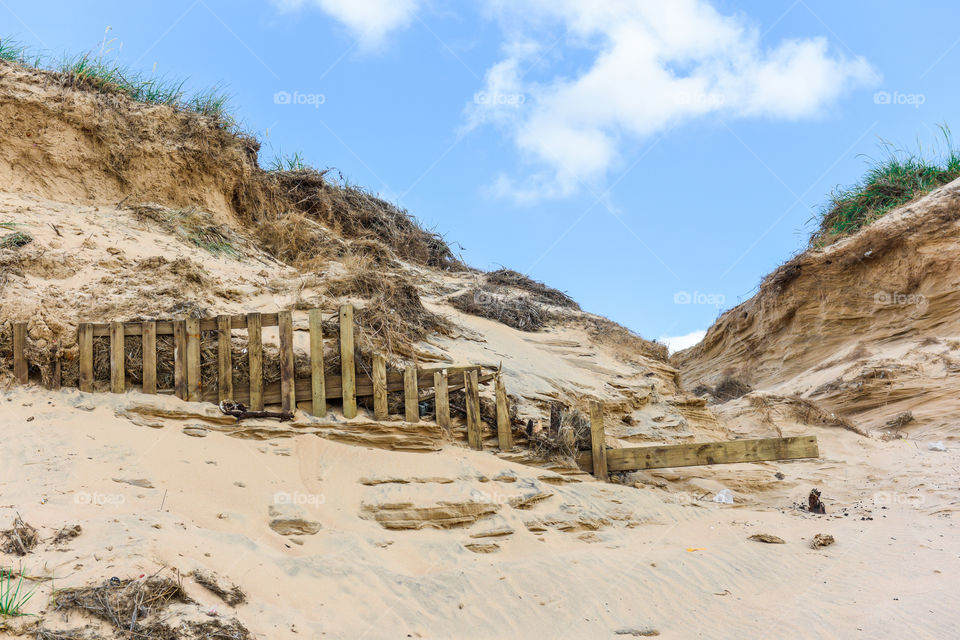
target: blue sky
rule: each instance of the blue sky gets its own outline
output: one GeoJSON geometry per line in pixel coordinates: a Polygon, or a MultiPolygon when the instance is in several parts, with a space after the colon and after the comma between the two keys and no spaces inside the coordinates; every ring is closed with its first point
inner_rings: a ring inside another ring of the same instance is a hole
{"type": "Polygon", "coordinates": [[[953,123],[960,92],[955,70],[960,64],[960,5],[950,2],[776,0],[594,0],[305,0],[142,2],[47,2],[0,0],[0,33],[53,56],[98,50],[109,26],[109,57],[148,73],[186,79],[190,88],[224,85],[237,118],[263,141],[262,159],[297,152],[315,167],[337,167],[347,179],[395,201],[460,246],[465,260],[485,270],[507,265],[570,293],[585,309],[606,315],[649,338],[682,336],[708,327],[720,312],[749,297],[765,274],[806,245],[813,217],[833,187],[859,179],[867,156],[877,156],[881,137],[904,146],[932,145],[938,123],[953,123]]]}

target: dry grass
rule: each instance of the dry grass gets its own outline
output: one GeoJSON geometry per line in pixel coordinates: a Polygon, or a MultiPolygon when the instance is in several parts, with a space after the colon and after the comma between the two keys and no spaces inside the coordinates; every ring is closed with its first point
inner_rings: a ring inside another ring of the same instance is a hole
{"type": "Polygon", "coordinates": [[[329,181],[326,177],[327,171],[301,170],[272,172],[281,196],[292,209],[323,222],[343,237],[375,239],[394,251],[398,257],[419,264],[444,270],[459,271],[467,269],[439,234],[423,229],[408,212],[357,187],[329,181]]]}
{"type": "Polygon", "coordinates": [[[364,353],[379,349],[390,355],[412,355],[414,344],[435,333],[448,333],[450,326],[448,320],[424,308],[418,289],[409,277],[401,273],[390,273],[372,264],[367,265],[359,264],[350,269],[349,274],[327,281],[326,294],[336,298],[360,298],[366,302],[356,313],[356,321],[361,329],[357,345],[364,353]]]}
{"type": "Polygon", "coordinates": [[[315,270],[328,260],[342,257],[346,250],[345,244],[328,229],[315,220],[301,213],[295,212],[287,212],[261,220],[254,229],[263,249],[278,260],[302,270],[315,270]]]}
{"type": "Polygon", "coordinates": [[[477,288],[448,298],[446,302],[459,311],[476,316],[494,320],[518,330],[532,332],[544,328],[551,315],[539,305],[531,301],[528,297],[520,296],[512,297],[477,288]]]}
{"type": "Polygon", "coordinates": [[[584,315],[574,320],[584,325],[593,340],[616,349],[619,355],[623,358],[635,362],[635,356],[639,355],[665,363],[669,363],[669,351],[666,345],[646,340],[627,328],[601,316],[584,315]]]}
{"type": "Polygon", "coordinates": [[[220,583],[216,575],[199,569],[193,571],[192,576],[197,583],[215,594],[228,605],[235,606],[246,602],[246,594],[236,585],[232,585],[228,588],[224,588],[220,583]]]}
{"type": "Polygon", "coordinates": [[[106,582],[97,586],[76,587],[56,590],[54,594],[55,611],[81,611],[112,624],[116,629],[131,632],[149,632],[157,623],[145,626],[141,623],[152,616],[157,617],[172,602],[191,603],[179,580],[154,575],[143,579],[116,580],[112,583],[106,582]]]}
{"type": "Polygon", "coordinates": [[[547,286],[541,282],[536,281],[521,273],[505,268],[485,274],[484,279],[488,285],[514,287],[529,293],[536,301],[580,311],[580,306],[568,295],[556,289],[547,286]]]}
{"type": "Polygon", "coordinates": [[[11,529],[0,532],[0,538],[4,541],[0,545],[0,549],[5,553],[20,556],[24,556],[28,553],[36,546],[39,541],[39,536],[36,529],[23,521],[18,513],[13,522],[11,529]]]}
{"type": "Polygon", "coordinates": [[[719,400],[723,402],[741,397],[753,391],[753,387],[741,379],[728,375],[721,379],[721,380],[712,391],[711,394],[719,400]]]}
{"type": "Polygon", "coordinates": [[[576,408],[560,407],[559,411],[560,421],[559,429],[554,432],[547,428],[540,432],[534,434],[528,438],[528,448],[539,458],[545,460],[555,459],[568,462],[572,459],[576,459],[578,452],[591,449],[589,418],[576,408]]]}

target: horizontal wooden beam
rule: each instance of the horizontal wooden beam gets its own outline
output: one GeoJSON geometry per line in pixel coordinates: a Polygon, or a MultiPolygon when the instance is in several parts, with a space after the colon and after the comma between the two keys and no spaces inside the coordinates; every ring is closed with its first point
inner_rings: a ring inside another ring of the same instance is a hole
{"type": "MultiPolygon", "coordinates": [[[[372,377],[364,372],[358,372],[356,379],[356,396],[361,397],[373,396],[374,387],[372,377]]],[[[325,375],[326,399],[342,399],[342,383],[340,375],[325,375]]],[[[279,382],[264,385],[263,397],[265,404],[278,404],[281,399],[279,382]]],[[[397,392],[404,390],[403,374],[399,372],[387,372],[387,392],[397,392]]],[[[312,380],[308,378],[296,378],[295,383],[295,395],[301,398],[312,396],[312,380]]],[[[244,385],[235,385],[232,400],[249,404],[249,392],[244,385]]],[[[204,390],[203,400],[215,403],[219,401],[216,386],[204,390]]],[[[419,375],[418,380],[418,389],[431,389],[434,385],[434,379],[419,375]]],[[[480,384],[492,381],[496,374],[488,374],[479,378],[480,384]]],[[[463,380],[461,375],[459,384],[450,384],[449,388],[451,391],[463,388],[463,380]]],[[[420,399],[420,402],[434,398],[432,393],[420,399]]]]}
{"type": "MultiPolygon", "coordinates": [[[[126,336],[142,334],[142,321],[124,322],[124,332],[126,336]]],[[[156,335],[173,335],[173,321],[166,321],[158,320],[156,324],[156,335]]],[[[230,317],[232,330],[239,329],[247,329],[247,315],[238,315],[230,317]]],[[[92,323],[94,336],[100,337],[109,336],[110,323],[92,323]]],[[[265,313],[261,315],[263,327],[269,327],[278,326],[278,313],[265,313]]],[[[207,318],[200,321],[200,331],[218,331],[217,318],[207,318]]],[[[336,313],[324,313],[330,318],[336,317],[336,313]]]]}
{"type": "MultiPolygon", "coordinates": [[[[785,438],[758,439],[656,446],[634,447],[607,450],[607,471],[625,471],[705,465],[815,458],[819,457],[819,450],[816,436],[798,436],[785,438]]],[[[583,452],[578,457],[578,462],[585,471],[592,471],[592,460],[590,452],[583,452]]]]}

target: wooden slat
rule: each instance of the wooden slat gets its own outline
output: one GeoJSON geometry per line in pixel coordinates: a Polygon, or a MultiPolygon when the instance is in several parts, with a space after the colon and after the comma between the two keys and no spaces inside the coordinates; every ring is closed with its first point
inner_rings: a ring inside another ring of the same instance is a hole
{"type": "MultiPolygon", "coordinates": [[[[816,436],[795,436],[797,437],[729,441],[612,449],[607,452],[607,463],[610,471],[626,471],[703,465],[815,458],[819,457],[819,450],[816,436]]],[[[581,455],[577,461],[585,468],[590,466],[589,456],[581,455]]]]}
{"type": "MultiPolygon", "coordinates": [[[[246,315],[248,337],[249,384],[249,395],[246,399],[252,411],[262,411],[264,407],[262,367],[262,317],[260,313],[250,313],[246,315]]],[[[234,401],[243,401],[235,396],[234,401]]],[[[234,396],[239,395],[236,390],[234,396]]]]}
{"type": "Polygon", "coordinates": [[[387,379],[386,364],[385,356],[376,353],[373,357],[373,387],[374,409],[374,416],[376,420],[387,420],[388,414],[387,379]]]}
{"type": "Polygon", "coordinates": [[[483,447],[481,429],[478,376],[476,371],[472,371],[464,374],[466,386],[465,399],[467,418],[467,428],[468,444],[472,449],[482,450],[483,447]]]}
{"type": "Polygon", "coordinates": [[[448,374],[445,372],[434,372],[435,406],[436,420],[437,424],[445,428],[450,428],[450,413],[448,383],[448,374]]]}
{"type": "Polygon", "coordinates": [[[125,348],[125,340],[124,323],[120,322],[112,322],[110,325],[110,355],[111,393],[123,393],[125,389],[125,370],[124,366],[125,348]]]}
{"type": "Polygon", "coordinates": [[[598,480],[604,481],[608,480],[608,464],[603,417],[603,405],[598,401],[590,401],[590,410],[591,455],[593,474],[598,480]]]}
{"type": "Polygon", "coordinates": [[[142,392],[148,394],[157,394],[157,357],[156,334],[156,322],[150,321],[141,322],[142,348],[142,392]]]}
{"type": "Polygon", "coordinates": [[[511,421],[509,413],[509,403],[502,376],[498,374],[495,382],[496,396],[497,426],[498,442],[499,448],[503,451],[507,451],[513,448],[512,438],[511,421]]]}
{"type": "Polygon", "coordinates": [[[356,377],[354,353],[354,311],[352,305],[342,305],[339,312],[342,392],[343,400],[343,414],[345,418],[350,419],[355,417],[357,413],[356,392],[355,385],[356,377]]]}
{"type": "Polygon", "coordinates": [[[199,318],[186,318],[186,364],[187,398],[191,401],[200,401],[202,392],[201,377],[201,343],[202,337],[199,318]]]}
{"type": "Polygon", "coordinates": [[[407,366],[404,371],[404,385],[405,419],[406,422],[419,422],[419,399],[417,379],[417,370],[416,366],[407,366]]]}
{"type": "MultiPolygon", "coordinates": [[[[156,326],[158,335],[171,335],[175,332],[174,326],[177,320],[158,320],[156,326]]],[[[278,326],[278,313],[261,314],[261,327],[267,327],[278,326]]],[[[93,323],[93,334],[96,338],[109,336],[109,323],[93,323]]],[[[247,329],[247,315],[230,316],[232,329],[247,329]]],[[[218,329],[217,318],[209,318],[200,320],[200,331],[214,331],[218,329]]],[[[129,323],[124,327],[125,335],[142,335],[142,326],[138,323],[129,323]]]]}
{"type": "Polygon", "coordinates": [[[187,329],[185,320],[179,320],[174,322],[174,375],[175,395],[182,400],[188,400],[187,369],[187,329]]]}
{"type": "Polygon", "coordinates": [[[13,335],[12,346],[14,361],[14,376],[16,381],[20,384],[28,384],[28,364],[26,354],[26,347],[27,323],[13,323],[13,335]]]}
{"type": "Polygon", "coordinates": [[[220,402],[233,399],[232,360],[231,320],[230,316],[220,315],[217,319],[218,351],[218,398],[220,402]]]}
{"type": "Polygon", "coordinates": [[[78,384],[80,391],[87,392],[93,392],[93,386],[94,377],[93,368],[93,326],[89,323],[81,323],[78,327],[79,374],[78,379],[78,384]]]}
{"type": "Polygon", "coordinates": [[[281,311],[279,315],[279,335],[281,390],[281,400],[282,410],[286,412],[293,412],[296,408],[295,371],[293,340],[292,313],[288,311],[281,311]]]}
{"type": "Polygon", "coordinates": [[[325,416],[327,412],[324,371],[324,354],[322,324],[322,313],[320,309],[310,309],[309,314],[310,354],[312,389],[312,406],[311,413],[315,416],[325,416]]]}

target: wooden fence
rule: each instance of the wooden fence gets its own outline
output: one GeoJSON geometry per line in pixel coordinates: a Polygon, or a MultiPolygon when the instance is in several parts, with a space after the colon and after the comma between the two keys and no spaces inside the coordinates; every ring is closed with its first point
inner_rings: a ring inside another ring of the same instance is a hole
{"type": "MultiPolygon", "coordinates": [[[[245,403],[253,412],[263,410],[265,405],[279,405],[287,413],[298,407],[320,417],[327,414],[327,400],[340,399],[347,419],[357,416],[357,397],[372,397],[374,417],[380,421],[389,418],[388,393],[404,392],[404,419],[409,422],[420,421],[420,402],[434,401],[436,422],[450,428],[450,392],[464,390],[468,441],[471,447],[482,450],[482,420],[479,395],[480,385],[495,382],[498,444],[504,451],[513,447],[507,395],[500,372],[479,365],[431,368],[407,367],[402,371],[388,371],[384,355],[373,355],[370,373],[358,372],[354,346],[354,311],[352,305],[345,305],[332,314],[313,308],[308,314],[310,377],[300,378],[296,376],[292,311],[218,316],[213,318],[79,324],[78,330],[79,390],[95,392],[94,338],[109,338],[109,391],[122,394],[128,387],[126,365],[126,336],[140,336],[142,348],[141,392],[149,394],[172,393],[183,400],[218,402],[226,400],[245,403]],[[278,327],[280,382],[263,384],[263,328],[278,327]],[[325,317],[339,322],[340,375],[325,374],[323,322],[325,317]],[[173,336],[173,389],[159,389],[157,336],[173,336]],[[246,331],[247,341],[246,354],[249,384],[234,384],[234,331],[246,331]],[[203,332],[217,332],[216,374],[213,379],[202,379],[201,344],[203,332]],[[421,390],[433,390],[421,396],[421,390]]],[[[23,385],[29,382],[26,323],[13,323],[12,344],[14,379],[23,385]]],[[[60,353],[53,353],[51,364],[51,388],[61,388],[60,353]]]]}
{"type": "Polygon", "coordinates": [[[591,451],[581,453],[578,457],[578,463],[583,470],[592,472],[595,477],[606,481],[610,472],[720,464],[813,458],[819,457],[817,436],[803,436],[783,438],[757,439],[634,447],[608,449],[606,445],[603,420],[603,410],[601,402],[593,401],[590,408],[590,419],[591,451]]]}

